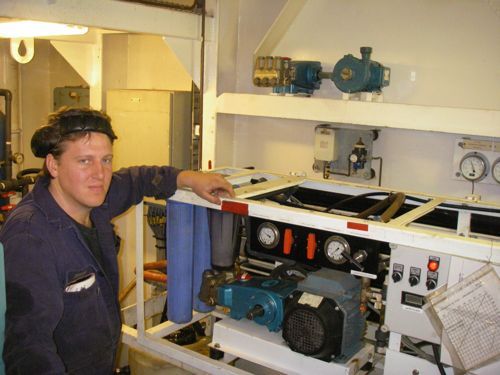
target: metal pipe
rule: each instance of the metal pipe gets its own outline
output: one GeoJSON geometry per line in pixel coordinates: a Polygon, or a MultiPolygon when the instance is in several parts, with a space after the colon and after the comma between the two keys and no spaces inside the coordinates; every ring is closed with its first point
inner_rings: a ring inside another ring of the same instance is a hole
{"type": "Polygon", "coordinates": [[[199,130],[198,153],[198,168],[203,169],[202,161],[203,141],[203,112],[204,104],[203,100],[204,94],[204,68],[205,34],[206,1],[204,0],[200,0],[200,5],[202,9],[201,18],[202,25],[201,26],[201,37],[200,68],[200,78],[199,103],[198,116],[199,130]]]}
{"type": "Polygon", "coordinates": [[[3,96],[5,99],[5,127],[6,125],[5,134],[5,148],[3,157],[4,159],[4,168],[5,174],[4,178],[8,180],[12,178],[12,160],[11,153],[12,155],[11,142],[11,120],[12,94],[10,90],[4,89],[0,89],[0,96],[3,96]]]}

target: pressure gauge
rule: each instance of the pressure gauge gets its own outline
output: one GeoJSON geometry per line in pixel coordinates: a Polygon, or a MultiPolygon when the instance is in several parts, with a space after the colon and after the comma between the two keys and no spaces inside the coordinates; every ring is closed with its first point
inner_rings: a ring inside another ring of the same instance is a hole
{"type": "Polygon", "coordinates": [[[488,161],[485,156],[476,152],[472,152],[467,154],[461,159],[459,169],[460,167],[460,172],[464,178],[468,180],[473,182],[477,182],[483,179],[487,175],[488,171],[488,161]]]}
{"type": "Polygon", "coordinates": [[[280,233],[276,225],[270,222],[265,222],[260,224],[257,230],[257,235],[259,243],[264,247],[268,249],[272,249],[278,245],[280,238],[280,233]]]}
{"type": "Polygon", "coordinates": [[[329,237],[325,242],[324,248],[324,252],[327,259],[331,262],[335,264],[344,264],[348,259],[342,254],[350,255],[351,250],[349,244],[346,239],[340,236],[335,235],[329,237]]]}
{"type": "Polygon", "coordinates": [[[500,183],[500,157],[493,162],[492,171],[492,176],[494,180],[498,183],[500,183]]]}

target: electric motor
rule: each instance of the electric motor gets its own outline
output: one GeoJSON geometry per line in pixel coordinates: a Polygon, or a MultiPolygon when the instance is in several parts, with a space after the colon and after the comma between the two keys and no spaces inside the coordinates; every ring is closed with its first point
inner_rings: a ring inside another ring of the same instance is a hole
{"type": "Polygon", "coordinates": [[[307,293],[296,292],[292,300],[287,305],[283,326],[283,337],[291,349],[302,354],[323,360],[330,361],[332,357],[338,356],[341,352],[343,322],[344,318],[342,313],[336,303],[332,299],[323,298],[319,306],[315,307],[299,302],[302,300],[307,300],[307,293]]]}
{"type": "Polygon", "coordinates": [[[362,347],[362,339],[365,327],[365,320],[360,311],[360,281],[353,276],[339,271],[324,268],[309,274],[307,278],[299,282],[291,300],[286,304],[282,335],[284,339],[292,350],[316,358],[329,362],[333,359],[337,362],[345,362],[362,347]]]}

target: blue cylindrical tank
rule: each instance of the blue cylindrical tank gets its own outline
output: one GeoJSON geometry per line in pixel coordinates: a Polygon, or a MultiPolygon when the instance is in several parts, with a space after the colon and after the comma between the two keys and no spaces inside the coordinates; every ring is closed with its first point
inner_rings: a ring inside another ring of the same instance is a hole
{"type": "Polygon", "coordinates": [[[177,324],[189,322],[192,318],[193,300],[192,296],[193,284],[193,227],[194,209],[193,205],[172,201],[168,201],[167,206],[167,223],[166,227],[167,251],[167,272],[168,276],[167,289],[168,319],[177,324]]]}

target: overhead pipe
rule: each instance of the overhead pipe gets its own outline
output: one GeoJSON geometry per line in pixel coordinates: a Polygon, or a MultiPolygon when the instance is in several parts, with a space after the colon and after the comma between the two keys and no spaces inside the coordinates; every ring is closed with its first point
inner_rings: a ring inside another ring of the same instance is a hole
{"type": "Polygon", "coordinates": [[[184,5],[166,0],[121,0],[127,2],[136,3],[164,8],[171,9],[179,11],[184,11],[192,13],[199,14],[200,12],[200,4],[202,0],[193,0],[192,4],[184,5]]]}
{"type": "Polygon", "coordinates": [[[4,168],[5,174],[4,179],[8,180],[12,178],[12,160],[11,153],[12,155],[11,142],[11,118],[12,98],[12,94],[10,90],[4,89],[0,89],[0,96],[3,96],[5,101],[5,146],[3,158],[4,160],[4,168]]]}

